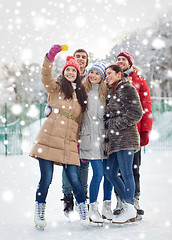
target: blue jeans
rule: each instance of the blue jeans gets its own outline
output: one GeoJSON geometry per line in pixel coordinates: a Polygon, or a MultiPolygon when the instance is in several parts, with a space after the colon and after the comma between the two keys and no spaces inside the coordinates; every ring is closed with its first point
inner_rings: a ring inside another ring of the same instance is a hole
{"type": "MultiPolygon", "coordinates": [[[[89,192],[90,203],[97,202],[98,192],[99,194],[99,189],[102,178],[104,175],[105,168],[106,164],[106,160],[102,160],[97,159],[99,160],[89,160],[91,163],[92,169],[93,171],[93,175],[90,183],[89,192]]],[[[103,189],[104,193],[104,200],[109,200],[111,199],[112,185],[105,177],[104,179],[103,189]]]]}
{"type": "Polygon", "coordinates": [[[103,201],[107,200],[111,200],[112,191],[113,187],[112,183],[107,179],[105,174],[107,163],[107,159],[104,159],[103,161],[104,175],[103,190],[103,201]]]}
{"type": "MultiPolygon", "coordinates": [[[[80,161],[80,165],[81,164],[78,170],[80,179],[84,188],[85,192],[86,196],[87,195],[88,183],[87,184],[88,178],[89,162],[89,161],[84,162],[80,161]]],[[[64,170],[62,172],[62,190],[65,195],[72,194],[72,189],[71,185],[68,180],[66,174],[64,170]]]]}
{"type": "Polygon", "coordinates": [[[113,185],[119,196],[121,200],[131,204],[135,204],[134,203],[135,183],[132,169],[134,153],[134,150],[120,150],[122,151],[115,152],[111,154],[107,160],[107,164],[105,174],[107,178],[113,185]],[[118,174],[119,168],[121,173],[121,174],[124,181],[125,182],[123,182],[118,174]]]}
{"type": "MultiPolygon", "coordinates": [[[[39,164],[40,168],[41,176],[36,193],[36,201],[44,203],[46,202],[46,199],[48,192],[49,187],[52,181],[54,168],[54,162],[52,161],[47,160],[43,159],[39,159],[39,164]]],[[[72,165],[67,165],[67,168],[63,167],[64,170],[72,187],[77,202],[84,202],[86,199],[86,195],[78,174],[78,166],[72,165]]]]}

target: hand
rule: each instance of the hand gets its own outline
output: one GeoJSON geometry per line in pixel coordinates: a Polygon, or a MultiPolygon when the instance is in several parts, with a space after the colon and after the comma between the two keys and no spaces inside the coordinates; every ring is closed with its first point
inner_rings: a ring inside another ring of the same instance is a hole
{"type": "Polygon", "coordinates": [[[140,145],[142,146],[146,146],[149,142],[149,132],[145,131],[143,131],[142,133],[141,131],[140,138],[140,145]]]}
{"type": "Polygon", "coordinates": [[[48,57],[49,61],[53,62],[56,55],[56,54],[62,50],[62,46],[60,45],[53,45],[49,51],[48,55],[47,53],[47,59],[48,57]]]}

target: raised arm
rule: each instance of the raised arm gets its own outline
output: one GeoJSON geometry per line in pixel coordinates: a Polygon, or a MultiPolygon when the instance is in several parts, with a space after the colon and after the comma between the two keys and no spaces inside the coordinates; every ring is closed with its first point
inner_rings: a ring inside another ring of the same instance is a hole
{"type": "Polygon", "coordinates": [[[46,55],[44,59],[43,65],[42,68],[42,79],[41,79],[47,92],[50,93],[56,89],[57,87],[57,85],[54,78],[52,74],[53,63],[56,55],[58,55],[56,54],[62,50],[62,49],[61,45],[53,45],[50,50],[46,55]]]}

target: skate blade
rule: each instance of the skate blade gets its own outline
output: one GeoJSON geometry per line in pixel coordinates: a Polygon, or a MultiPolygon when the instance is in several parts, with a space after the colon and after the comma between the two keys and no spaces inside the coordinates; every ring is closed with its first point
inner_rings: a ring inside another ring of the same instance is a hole
{"type": "Polygon", "coordinates": [[[126,221],[122,222],[111,222],[114,224],[123,224],[131,222],[135,222],[136,221],[136,217],[135,217],[133,218],[132,218],[126,221]]]}
{"type": "Polygon", "coordinates": [[[142,215],[137,215],[136,220],[137,221],[141,221],[142,219],[142,215]]]}
{"type": "Polygon", "coordinates": [[[37,225],[35,225],[36,229],[41,230],[39,231],[44,231],[44,228],[46,227],[41,227],[37,225]]]}
{"type": "Polygon", "coordinates": [[[103,227],[104,225],[104,223],[100,222],[95,222],[90,219],[90,223],[94,226],[96,225],[100,227],[103,227]]]}
{"type": "Polygon", "coordinates": [[[102,217],[102,218],[109,221],[112,221],[112,219],[110,219],[106,218],[103,214],[102,217]]]}
{"type": "Polygon", "coordinates": [[[89,224],[81,224],[81,225],[84,229],[88,229],[89,224]]]}

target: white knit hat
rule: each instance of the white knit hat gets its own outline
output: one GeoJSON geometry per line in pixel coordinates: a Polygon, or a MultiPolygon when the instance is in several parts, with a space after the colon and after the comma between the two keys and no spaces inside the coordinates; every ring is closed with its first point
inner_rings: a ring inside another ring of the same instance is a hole
{"type": "Polygon", "coordinates": [[[92,65],[88,71],[88,75],[90,71],[93,70],[97,70],[101,75],[104,81],[105,79],[105,72],[107,65],[108,64],[104,61],[100,61],[102,62],[98,62],[92,65]]]}

